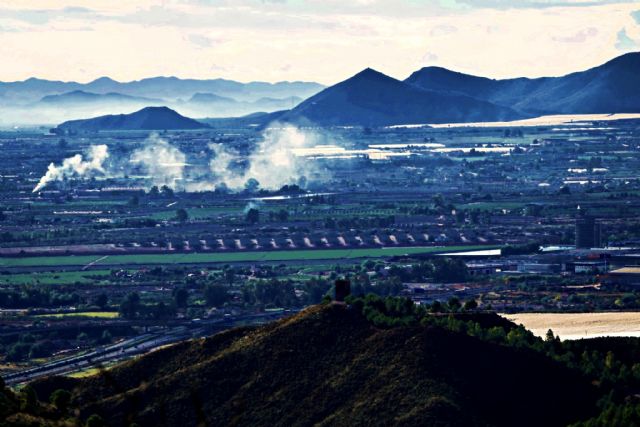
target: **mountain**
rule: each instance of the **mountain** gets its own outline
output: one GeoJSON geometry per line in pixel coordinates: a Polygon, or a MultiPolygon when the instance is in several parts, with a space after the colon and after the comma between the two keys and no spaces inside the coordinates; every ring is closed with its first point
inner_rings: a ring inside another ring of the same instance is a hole
{"type": "Polygon", "coordinates": [[[180,102],[170,105],[182,114],[193,117],[222,118],[228,118],[233,117],[240,118],[252,113],[262,112],[266,112],[270,113],[276,111],[289,109],[300,103],[302,99],[298,97],[279,98],[263,97],[253,101],[242,101],[212,93],[204,93],[198,92],[185,102],[180,102]]]}
{"type": "Polygon", "coordinates": [[[196,129],[208,127],[208,125],[183,116],[172,110],[166,107],[147,107],[130,114],[108,115],[88,119],[67,121],[57,127],[57,131],[62,133],[71,132],[92,132],[104,130],[156,130],[179,129],[196,129]]]}
{"type": "MultiPolygon", "coordinates": [[[[329,305],[312,307],[294,316],[255,328],[236,328],[208,338],[179,343],[83,379],[51,378],[32,385],[38,396],[45,401],[54,390],[62,388],[72,392],[74,405],[81,420],[98,413],[110,426],[133,425],[171,425],[302,426],[306,425],[495,426],[564,426],[594,413],[596,397],[593,386],[577,372],[533,349],[499,344],[439,326],[375,326],[355,306],[329,305]]],[[[516,328],[513,324],[495,315],[478,315],[474,319],[485,327],[516,328]]]]}
{"type": "Polygon", "coordinates": [[[130,96],[114,92],[100,94],[78,90],[75,91],[67,92],[61,94],[51,95],[47,95],[38,102],[49,105],[65,105],[92,104],[123,103],[138,103],[147,104],[162,103],[162,99],[156,99],[130,96]]]}
{"type": "Polygon", "coordinates": [[[119,82],[107,77],[102,77],[88,83],[54,81],[32,78],[23,81],[11,82],[0,82],[0,104],[22,105],[35,102],[48,95],[55,95],[78,90],[100,94],[105,94],[113,92],[129,96],[176,101],[180,99],[188,99],[197,93],[214,93],[220,96],[229,97],[241,101],[252,102],[264,97],[286,98],[294,96],[302,98],[306,98],[322,90],[325,86],[312,82],[289,82],[285,81],[276,83],[260,82],[243,83],[231,80],[221,79],[182,79],[174,77],[155,77],[129,82],[119,82]]]}
{"type": "Polygon", "coordinates": [[[189,100],[188,102],[191,103],[209,104],[214,103],[229,103],[236,104],[237,100],[227,97],[220,96],[212,93],[199,93],[194,94],[189,100]]]}
{"type": "Polygon", "coordinates": [[[521,78],[496,80],[460,73],[437,67],[427,67],[413,73],[405,82],[421,89],[437,91],[443,93],[464,95],[512,108],[526,115],[553,114],[624,113],[640,113],[640,52],[622,55],[597,67],[559,77],[546,77],[533,79],[521,78]]]}
{"type": "Polygon", "coordinates": [[[259,112],[239,117],[215,118],[206,118],[198,120],[206,124],[215,129],[233,129],[249,127],[256,129],[263,129],[272,123],[279,120],[288,110],[282,110],[269,113],[263,112],[259,112]]]}
{"type": "Polygon", "coordinates": [[[119,82],[108,77],[102,77],[87,83],[55,81],[33,78],[15,82],[0,82],[0,126],[55,124],[81,117],[89,117],[113,114],[128,114],[148,106],[167,106],[183,115],[191,117],[236,117],[258,112],[270,112],[292,108],[302,100],[322,90],[325,86],[312,82],[286,81],[274,83],[260,82],[243,83],[224,79],[182,79],[174,77],[155,77],[129,82],[119,82]],[[213,96],[218,97],[214,102],[213,96]]]}
{"type": "Polygon", "coordinates": [[[286,121],[297,122],[308,122],[321,126],[343,125],[379,126],[401,124],[414,124],[511,120],[521,118],[519,114],[507,107],[498,106],[488,102],[464,95],[432,90],[425,90],[411,84],[405,83],[368,68],[352,77],[326,89],[304,101],[281,118],[286,121]]]}

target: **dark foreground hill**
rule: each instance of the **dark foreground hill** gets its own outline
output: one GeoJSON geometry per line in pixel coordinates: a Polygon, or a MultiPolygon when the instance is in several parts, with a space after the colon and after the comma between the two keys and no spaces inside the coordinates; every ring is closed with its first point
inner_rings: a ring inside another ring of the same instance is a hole
{"type": "Polygon", "coordinates": [[[114,130],[182,130],[206,128],[208,125],[184,116],[166,107],[147,107],[130,114],[108,115],[88,119],[67,121],[58,126],[56,130],[61,133],[76,132],[90,132],[114,130]]]}
{"type": "Polygon", "coordinates": [[[282,116],[280,120],[301,123],[308,123],[324,126],[358,125],[363,126],[379,126],[403,124],[415,124],[514,120],[524,117],[510,108],[496,105],[488,101],[476,99],[464,94],[425,90],[413,85],[402,82],[371,69],[367,69],[346,80],[330,87],[309,98],[282,116]]]}
{"type": "Polygon", "coordinates": [[[548,77],[532,79],[522,78],[496,80],[460,73],[437,67],[426,67],[414,73],[404,82],[426,90],[438,91],[442,93],[464,95],[514,109],[524,114],[534,115],[539,114],[636,113],[640,112],[640,52],[634,52],[617,57],[604,64],[584,71],[572,73],[561,77],[548,77]]]}
{"type": "MultiPolygon", "coordinates": [[[[295,316],[254,329],[235,329],[204,339],[178,344],[82,380],[50,379],[34,385],[38,395],[45,398],[56,388],[72,390],[73,404],[82,420],[96,413],[112,426],[137,424],[141,426],[255,425],[274,426],[338,425],[515,426],[560,426],[593,415],[595,404],[594,389],[585,377],[539,352],[496,343],[437,325],[416,324],[392,327],[374,326],[375,322],[363,315],[367,310],[336,305],[314,306],[295,316]]],[[[485,328],[501,326],[503,331],[516,326],[494,315],[481,315],[476,318],[485,328]]]]}

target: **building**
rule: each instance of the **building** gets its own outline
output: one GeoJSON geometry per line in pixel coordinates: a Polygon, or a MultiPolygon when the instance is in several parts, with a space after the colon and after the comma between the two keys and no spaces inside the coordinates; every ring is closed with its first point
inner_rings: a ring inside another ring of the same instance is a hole
{"type": "Polygon", "coordinates": [[[607,272],[608,267],[609,265],[606,260],[578,260],[574,261],[565,263],[565,271],[572,272],[578,274],[586,273],[587,274],[598,274],[607,272]]]}
{"type": "Polygon", "coordinates": [[[576,219],[575,228],[575,242],[576,248],[592,248],[601,247],[601,223],[594,218],[589,216],[581,216],[576,219]]]}
{"type": "Polygon", "coordinates": [[[635,266],[633,267],[625,267],[618,269],[610,271],[606,279],[607,283],[615,284],[636,285],[640,285],[640,267],[635,266]]]}

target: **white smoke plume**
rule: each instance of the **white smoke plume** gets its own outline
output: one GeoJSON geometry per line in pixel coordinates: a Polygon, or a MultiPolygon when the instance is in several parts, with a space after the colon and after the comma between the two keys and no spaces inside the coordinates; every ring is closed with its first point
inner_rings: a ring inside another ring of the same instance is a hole
{"type": "Polygon", "coordinates": [[[262,189],[276,190],[287,184],[300,184],[306,182],[311,174],[317,174],[322,172],[314,169],[314,165],[296,154],[296,150],[316,146],[320,140],[320,135],[291,126],[278,128],[274,127],[266,130],[261,140],[254,151],[247,158],[248,166],[241,172],[236,171],[232,166],[234,162],[241,160],[238,154],[228,149],[221,144],[209,144],[214,156],[209,165],[214,179],[214,185],[223,183],[232,190],[242,190],[249,179],[256,179],[262,189]]]}
{"type": "Polygon", "coordinates": [[[62,181],[69,178],[76,177],[87,177],[98,173],[105,174],[104,163],[109,156],[107,145],[97,145],[90,147],[85,159],[82,154],[77,154],[72,157],[63,160],[62,164],[57,166],[53,163],[50,164],[46,173],[40,180],[33,190],[34,193],[40,191],[51,182],[56,181],[62,181]]]}
{"type": "Polygon", "coordinates": [[[213,143],[208,145],[213,155],[213,156],[209,162],[209,167],[213,176],[214,181],[213,184],[215,186],[224,183],[228,189],[240,189],[245,185],[246,179],[244,179],[244,174],[239,174],[233,170],[233,163],[240,159],[240,155],[236,152],[226,148],[223,144],[213,143]]]}
{"type": "Polygon", "coordinates": [[[184,174],[184,167],[187,166],[185,154],[175,147],[171,145],[165,140],[153,134],[145,141],[145,144],[143,147],[133,152],[129,160],[130,163],[139,167],[142,171],[150,176],[154,185],[166,185],[174,189],[181,184],[184,174]]]}
{"type": "Polygon", "coordinates": [[[85,157],[79,154],[64,160],[61,166],[57,166],[52,163],[33,191],[38,192],[50,182],[64,180],[70,178],[92,176],[98,173],[111,178],[139,173],[149,176],[148,181],[153,185],[161,186],[165,185],[174,189],[195,192],[226,188],[237,192],[252,186],[246,184],[251,180],[255,180],[261,189],[276,190],[285,185],[297,184],[304,188],[306,182],[322,179],[327,172],[319,169],[318,164],[297,154],[322,143],[323,135],[289,126],[267,129],[251,154],[241,154],[221,144],[210,144],[209,149],[211,156],[208,160],[208,171],[203,173],[195,167],[186,172],[187,156],[181,150],[155,134],[150,135],[140,148],[133,151],[130,156],[119,158],[115,155],[108,165],[104,162],[109,156],[107,145],[98,145],[91,147],[85,157]]]}

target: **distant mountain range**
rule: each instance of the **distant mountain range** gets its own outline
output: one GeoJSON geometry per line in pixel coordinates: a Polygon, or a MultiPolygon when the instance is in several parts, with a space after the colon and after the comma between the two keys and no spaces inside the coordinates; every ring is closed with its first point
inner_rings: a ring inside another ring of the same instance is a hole
{"type": "Polygon", "coordinates": [[[138,97],[112,92],[101,94],[76,90],[77,91],[67,92],[62,94],[48,95],[43,97],[39,102],[43,104],[54,105],[85,104],[109,103],[135,102],[150,105],[164,102],[163,100],[143,97],[138,97]]]}
{"type": "Polygon", "coordinates": [[[431,123],[519,119],[524,116],[509,108],[465,95],[428,90],[397,80],[371,69],[367,69],[346,80],[328,88],[306,100],[282,116],[281,120],[291,122],[308,122],[325,126],[338,125],[351,125],[374,126],[414,123],[431,123]]]}
{"type": "Polygon", "coordinates": [[[255,82],[245,84],[227,80],[195,80],[160,77],[125,83],[103,78],[84,84],[31,79],[22,82],[0,83],[0,124],[28,120],[32,123],[56,123],[72,118],[97,116],[115,113],[131,113],[147,106],[166,106],[185,116],[204,118],[225,118],[224,123],[229,124],[228,117],[243,117],[239,122],[244,124],[247,115],[259,112],[268,113],[260,118],[320,126],[382,126],[400,124],[418,124],[513,120],[549,114],[640,113],[640,53],[628,53],[597,67],[560,77],[520,78],[497,80],[460,73],[438,67],[427,67],[417,71],[403,82],[368,68],[342,82],[327,88],[316,83],[298,82],[263,83],[255,82]]]}
{"type": "Polygon", "coordinates": [[[178,130],[199,129],[208,127],[208,125],[183,116],[172,110],[166,107],[147,107],[131,114],[109,115],[101,116],[89,119],[68,121],[63,123],[56,128],[56,132],[61,133],[130,130],[178,130]]]}
{"type": "Polygon", "coordinates": [[[240,101],[252,102],[264,97],[285,98],[296,96],[302,98],[306,98],[320,91],[325,86],[311,82],[279,82],[275,83],[259,82],[242,83],[236,81],[221,79],[202,80],[192,79],[182,79],[174,77],[156,77],[128,82],[119,82],[107,77],[103,77],[88,83],[66,82],[45,80],[34,78],[16,82],[0,82],[0,100],[4,103],[10,102],[15,105],[33,103],[48,95],[57,95],[70,92],[79,91],[101,94],[115,93],[137,97],[162,99],[166,102],[190,99],[195,93],[213,93],[219,96],[228,97],[240,101]]]}
{"type": "Polygon", "coordinates": [[[640,112],[640,53],[630,53],[614,59],[598,67],[560,77],[549,77],[533,79],[523,78],[496,80],[464,74],[437,67],[426,67],[414,73],[404,81],[400,81],[373,70],[367,69],[350,78],[311,97],[281,116],[281,120],[296,122],[309,122],[323,126],[348,125],[381,126],[395,124],[414,124],[511,120],[549,114],[575,114],[640,112]]]}
{"type": "Polygon", "coordinates": [[[559,77],[548,77],[532,79],[522,78],[496,80],[459,73],[438,67],[427,67],[413,73],[405,82],[425,90],[439,91],[443,93],[464,95],[483,100],[499,105],[509,107],[525,115],[556,114],[625,113],[640,113],[640,53],[628,53],[597,67],[559,77]]]}
{"type": "Polygon", "coordinates": [[[222,117],[241,116],[259,111],[266,112],[292,108],[304,99],[320,91],[324,86],[311,82],[283,82],[273,83],[257,82],[243,83],[221,79],[206,80],[182,79],[171,77],[158,77],[129,82],[118,82],[106,77],[86,83],[52,81],[33,78],[18,82],[0,82],[0,125],[27,124],[50,124],[81,117],[91,117],[107,114],[130,113],[147,106],[167,106],[184,115],[195,117],[222,117]]]}

